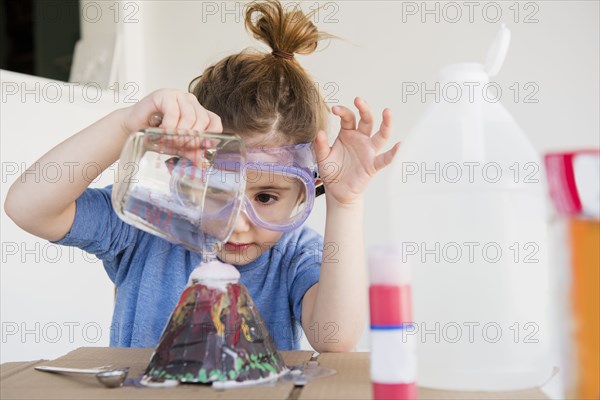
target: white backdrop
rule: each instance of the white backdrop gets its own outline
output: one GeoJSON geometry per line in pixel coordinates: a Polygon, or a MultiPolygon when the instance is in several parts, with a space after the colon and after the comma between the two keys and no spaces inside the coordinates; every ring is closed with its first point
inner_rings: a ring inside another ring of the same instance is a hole
{"type": "MultiPolygon", "coordinates": [[[[298,59],[312,74],[330,105],[340,104],[351,105],[354,96],[363,96],[376,111],[390,106],[395,116],[395,141],[405,137],[433,96],[408,95],[404,89],[415,84],[432,90],[441,66],[456,62],[483,62],[488,46],[502,21],[512,32],[512,42],[503,68],[496,79],[502,90],[501,100],[540,151],[599,146],[599,3],[595,1],[476,2],[327,1],[321,2],[304,1],[301,6],[306,10],[323,7],[312,19],[321,29],[340,37],[322,51],[298,59]]],[[[162,87],[183,88],[208,65],[233,52],[259,44],[248,36],[243,27],[243,3],[228,1],[201,1],[104,2],[82,1],[83,35],[91,46],[101,35],[116,35],[121,48],[117,52],[119,86],[130,84],[116,101],[114,90],[105,91],[96,104],[78,88],[71,102],[67,86],[60,84],[64,95],[56,104],[42,89],[49,81],[41,80],[39,100],[34,95],[12,94],[15,83],[36,81],[31,78],[2,71],[1,117],[2,198],[24,164],[29,166],[44,151],[116,107],[122,106],[125,93],[137,100],[150,91],[162,87]]],[[[99,264],[86,260],[80,251],[59,250],[21,231],[2,213],[1,321],[2,325],[1,362],[54,357],[81,345],[107,345],[112,307],[112,287],[99,264]]],[[[369,246],[385,239],[391,227],[387,217],[386,172],[375,178],[366,195],[366,241],[369,246]]],[[[322,232],[324,227],[324,201],[320,201],[307,224],[322,232]]],[[[97,185],[111,181],[110,170],[97,185]]],[[[358,346],[362,350],[369,346],[365,336],[358,346]]],[[[331,140],[339,124],[332,120],[331,140]]]]}

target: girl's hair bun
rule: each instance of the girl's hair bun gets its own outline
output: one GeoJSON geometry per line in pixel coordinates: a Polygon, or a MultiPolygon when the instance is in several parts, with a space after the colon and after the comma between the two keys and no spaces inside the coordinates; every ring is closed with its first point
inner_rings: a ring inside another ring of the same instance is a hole
{"type": "Polygon", "coordinates": [[[280,2],[275,0],[269,0],[251,3],[247,6],[245,18],[245,26],[252,33],[254,37],[270,46],[275,54],[291,55],[295,53],[302,54],[309,54],[315,51],[320,40],[330,36],[319,31],[310,19],[312,13],[307,15],[296,5],[289,10],[285,10],[280,2]]]}
{"type": "Polygon", "coordinates": [[[321,39],[335,37],[319,31],[311,21],[313,13],[304,14],[298,6],[285,8],[277,0],[264,0],[248,4],[245,14],[245,25],[255,38],[269,45],[273,50],[270,54],[250,49],[228,56],[206,69],[200,77],[192,82],[190,89],[204,107],[220,116],[224,131],[238,134],[244,138],[251,138],[253,146],[258,144],[268,147],[311,142],[319,130],[327,130],[329,110],[313,79],[294,58],[294,54],[309,54],[314,52],[321,39]]]}

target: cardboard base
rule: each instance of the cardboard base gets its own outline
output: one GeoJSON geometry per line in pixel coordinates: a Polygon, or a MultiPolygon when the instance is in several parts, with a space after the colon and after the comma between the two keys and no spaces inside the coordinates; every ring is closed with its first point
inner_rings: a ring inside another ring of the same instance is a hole
{"type": "MultiPolygon", "coordinates": [[[[276,384],[218,391],[207,385],[195,384],[180,385],[176,388],[158,389],[127,387],[113,389],[105,388],[92,376],[52,374],[33,370],[35,365],[45,365],[65,367],[90,368],[108,365],[115,367],[130,367],[129,377],[136,377],[142,375],[154,349],[106,348],[80,348],[53,361],[42,360],[29,362],[8,363],[0,365],[0,398],[4,400],[13,399],[143,399],[276,399],[286,400],[297,399],[372,399],[372,387],[369,375],[369,353],[326,353],[319,355],[318,360],[321,366],[335,369],[338,374],[310,382],[306,386],[294,388],[290,382],[276,384]]],[[[419,388],[419,399],[548,399],[539,389],[510,392],[453,392],[419,388]]],[[[311,359],[313,353],[308,351],[283,351],[282,355],[287,365],[301,364],[311,359]]]]}

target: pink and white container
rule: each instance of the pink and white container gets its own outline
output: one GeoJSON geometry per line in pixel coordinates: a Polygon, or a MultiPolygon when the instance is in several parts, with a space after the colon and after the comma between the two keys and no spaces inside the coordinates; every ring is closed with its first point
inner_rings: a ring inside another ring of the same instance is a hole
{"type": "Polygon", "coordinates": [[[409,266],[402,262],[402,255],[399,248],[392,246],[378,246],[370,249],[369,259],[370,286],[369,291],[370,307],[371,369],[371,378],[373,385],[373,400],[394,399],[417,399],[416,372],[417,368],[416,357],[416,338],[412,315],[411,287],[409,266]]]}

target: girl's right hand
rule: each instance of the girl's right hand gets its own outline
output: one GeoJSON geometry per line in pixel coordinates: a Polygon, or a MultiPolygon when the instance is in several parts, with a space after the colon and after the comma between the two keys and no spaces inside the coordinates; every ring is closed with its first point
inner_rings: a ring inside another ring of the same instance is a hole
{"type": "Polygon", "coordinates": [[[159,128],[170,129],[179,129],[192,130],[200,132],[222,133],[223,130],[220,117],[214,113],[205,109],[193,94],[173,89],[160,89],[150,94],[137,103],[124,109],[122,125],[123,129],[127,134],[150,127],[150,117],[157,112],[163,115],[162,122],[159,128]]]}

